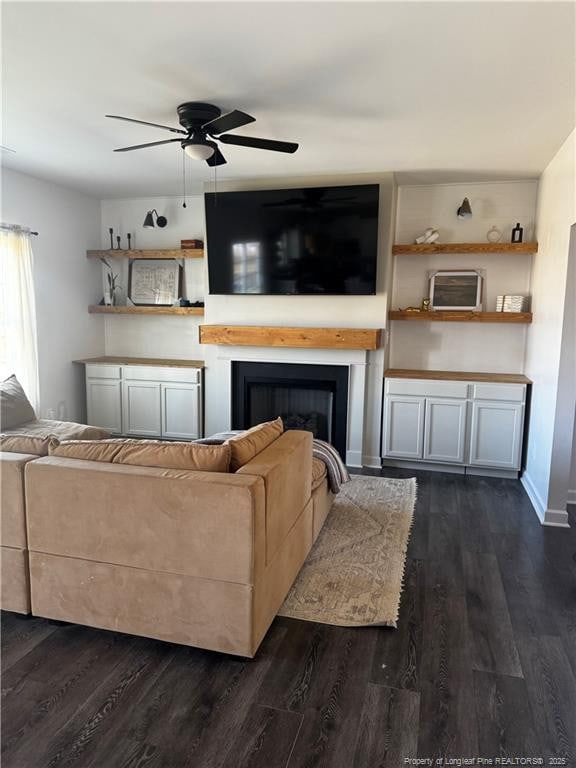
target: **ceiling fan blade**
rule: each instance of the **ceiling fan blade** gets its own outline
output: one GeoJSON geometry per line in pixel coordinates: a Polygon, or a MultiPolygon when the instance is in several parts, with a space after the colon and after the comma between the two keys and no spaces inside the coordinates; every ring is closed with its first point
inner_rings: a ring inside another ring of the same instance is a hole
{"type": "Polygon", "coordinates": [[[159,128],[167,130],[176,133],[187,135],[187,132],[183,130],[159,124],[144,121],[115,115],[105,115],[105,117],[115,119],[121,120],[129,122],[136,123],[159,128]]]}
{"type": "Polygon", "coordinates": [[[255,121],[255,118],[239,110],[232,111],[220,116],[202,126],[203,130],[212,135],[215,135],[235,129],[255,121]]]}
{"type": "Polygon", "coordinates": [[[219,136],[219,141],[228,144],[255,148],[288,153],[293,153],[297,150],[299,145],[296,143],[264,139],[255,137],[241,136],[230,134],[219,136]]]}
{"type": "Polygon", "coordinates": [[[147,143],[125,147],[113,150],[115,152],[125,152],[145,148],[155,146],[162,145],[175,142],[179,142],[182,140],[174,138],[175,139],[164,140],[155,142],[147,143]]]}
{"type": "Polygon", "coordinates": [[[211,167],[219,166],[227,163],[227,162],[220,150],[216,146],[214,153],[211,157],[206,160],[207,165],[211,167]]]}

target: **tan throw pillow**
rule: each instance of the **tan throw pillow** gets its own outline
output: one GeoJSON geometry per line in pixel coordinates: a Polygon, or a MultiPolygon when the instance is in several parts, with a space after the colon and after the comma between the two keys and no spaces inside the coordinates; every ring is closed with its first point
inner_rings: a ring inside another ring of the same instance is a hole
{"type": "Polygon", "coordinates": [[[195,443],[146,440],[111,439],[92,441],[64,441],[57,447],[50,451],[50,455],[87,460],[138,466],[188,470],[212,472],[229,472],[231,450],[227,444],[207,446],[195,443]]]}
{"type": "Polygon", "coordinates": [[[230,471],[235,472],[250,461],[283,434],[284,428],[282,419],[279,416],[276,420],[260,424],[250,429],[238,436],[230,439],[226,442],[230,445],[231,451],[231,458],[230,471]]]}
{"type": "Polygon", "coordinates": [[[0,384],[0,425],[2,429],[9,429],[34,420],[36,419],[36,415],[32,407],[15,375],[12,375],[0,384]]]}
{"type": "Polygon", "coordinates": [[[42,437],[20,434],[16,435],[6,434],[0,434],[0,451],[33,455],[40,456],[47,456],[51,448],[55,448],[59,441],[55,438],[50,436],[46,437],[42,437]]]}

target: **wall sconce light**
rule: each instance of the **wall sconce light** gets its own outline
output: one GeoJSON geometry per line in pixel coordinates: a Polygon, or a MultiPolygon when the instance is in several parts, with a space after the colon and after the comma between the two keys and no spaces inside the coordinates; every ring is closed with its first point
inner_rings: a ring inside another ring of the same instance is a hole
{"type": "Polygon", "coordinates": [[[154,228],[156,226],[163,228],[167,225],[167,221],[166,217],[158,215],[156,209],[147,212],[146,216],[144,221],[143,228],[150,229],[154,228]],[[156,225],[154,222],[154,214],[156,217],[156,225]]]}
{"type": "Polygon", "coordinates": [[[465,197],[462,203],[457,210],[457,216],[462,219],[471,218],[472,216],[472,211],[469,200],[465,197]]]}

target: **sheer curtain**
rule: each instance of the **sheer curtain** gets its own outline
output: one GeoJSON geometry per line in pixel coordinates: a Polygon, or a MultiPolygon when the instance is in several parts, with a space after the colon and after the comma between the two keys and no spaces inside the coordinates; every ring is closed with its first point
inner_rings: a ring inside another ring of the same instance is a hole
{"type": "Polygon", "coordinates": [[[24,228],[2,224],[0,228],[0,375],[2,379],[15,373],[33,407],[38,411],[39,401],[37,336],[33,273],[33,256],[30,231],[24,228]]]}

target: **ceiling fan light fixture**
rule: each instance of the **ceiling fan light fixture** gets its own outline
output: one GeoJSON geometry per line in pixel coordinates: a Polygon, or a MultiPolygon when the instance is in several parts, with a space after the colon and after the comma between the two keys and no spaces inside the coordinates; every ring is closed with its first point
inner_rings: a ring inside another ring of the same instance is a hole
{"type": "Polygon", "coordinates": [[[184,144],[184,151],[191,159],[203,161],[207,160],[212,157],[215,151],[215,147],[209,142],[201,140],[194,140],[184,144]]]}

